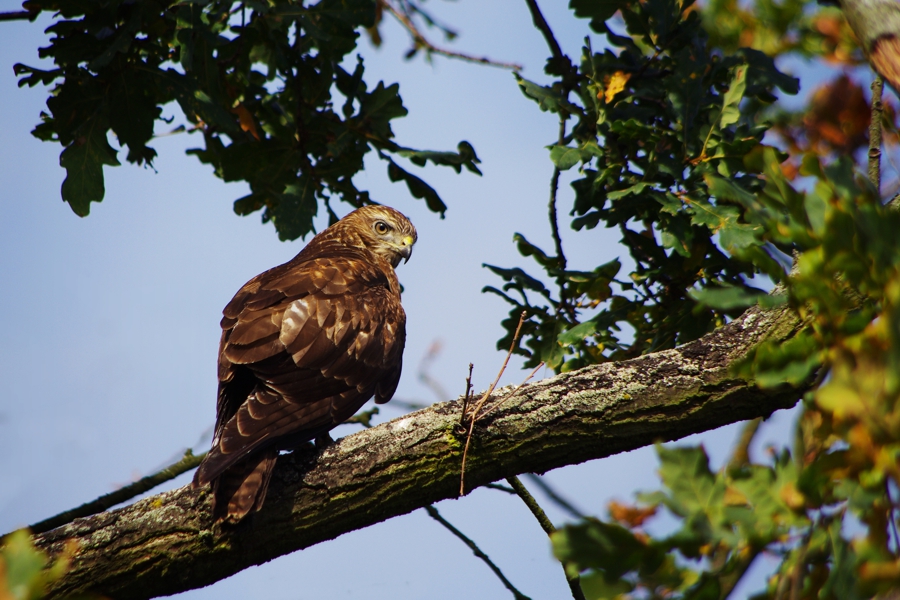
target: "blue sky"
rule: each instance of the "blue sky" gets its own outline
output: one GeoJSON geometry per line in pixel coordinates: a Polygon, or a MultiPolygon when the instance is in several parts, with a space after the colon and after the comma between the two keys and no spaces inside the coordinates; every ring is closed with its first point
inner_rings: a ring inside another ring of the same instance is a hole
{"type": "MultiPolygon", "coordinates": [[[[271,225],[260,225],[259,216],[236,217],[231,202],[247,192],[242,184],[224,184],[184,149],[203,145],[198,135],[163,136],[152,144],[160,153],[153,170],[128,165],[106,169],[106,198],[81,220],[60,200],[59,146],[38,141],[29,134],[46,100],[46,89],[17,88],[11,66],[18,61],[38,67],[37,48],[45,43],[46,17],[37,22],[0,23],[0,106],[4,124],[0,137],[0,375],[4,384],[0,400],[0,532],[31,523],[89,500],[164,466],[199,441],[215,420],[215,366],[221,309],[247,279],[294,256],[304,242],[280,243],[271,225]]],[[[372,158],[356,186],[410,216],[420,236],[412,260],[398,269],[409,323],[404,375],[395,398],[430,403],[438,399],[416,376],[419,361],[436,340],[443,348],[429,371],[453,397],[463,392],[468,362],[475,363],[475,389],[489,386],[504,356],[494,348],[507,307],[499,298],[479,292],[484,285],[499,283],[481,264],[526,265],[510,241],[516,231],[543,247],[553,247],[545,214],[552,168],[545,146],[556,140],[556,119],[522,96],[510,72],[443,59],[403,61],[408,36],[389,19],[384,28],[386,44],[376,51],[365,39],[360,45],[369,84],[398,82],[409,115],[393,125],[399,143],[410,147],[452,150],[462,138],[473,144],[482,162],[483,177],[433,168],[415,171],[438,190],[449,208],[443,221],[385,176],[385,165],[372,158]]],[[[263,589],[271,599],[504,597],[508,592],[468,549],[421,511],[392,520],[248,570],[208,588],[183,594],[190,599],[234,597],[263,589]]],[[[566,597],[569,591],[542,531],[521,502],[499,491],[477,490],[465,498],[439,503],[441,514],[477,541],[522,592],[536,599],[566,597]]],[[[547,49],[522,1],[469,2],[427,3],[462,34],[453,49],[525,65],[524,77],[541,82],[547,49]]],[[[603,514],[609,498],[629,499],[634,490],[654,488],[656,463],[652,448],[550,472],[546,478],[588,513],[603,514]]],[[[563,225],[564,244],[573,269],[590,268],[619,256],[616,232],[597,230],[577,233],[563,225]]],[[[588,25],[571,18],[562,2],[543,2],[545,14],[567,54],[577,57],[588,25]]],[[[723,458],[736,433],[732,426],[692,438],[723,458]]],[[[766,431],[768,440],[787,440],[790,417],[780,414],[766,431]]],[[[525,375],[515,358],[502,383],[518,383],[525,375]]],[[[571,188],[561,187],[561,215],[572,206],[571,188]]],[[[566,516],[544,501],[552,520],[562,524],[566,516]]],[[[388,403],[377,421],[403,414],[388,403]]],[[[0,10],[16,10],[16,2],[0,0],[0,10]]],[[[351,434],[359,426],[345,426],[335,436],[351,434]]],[[[186,474],[166,487],[186,484],[186,474]]]]}

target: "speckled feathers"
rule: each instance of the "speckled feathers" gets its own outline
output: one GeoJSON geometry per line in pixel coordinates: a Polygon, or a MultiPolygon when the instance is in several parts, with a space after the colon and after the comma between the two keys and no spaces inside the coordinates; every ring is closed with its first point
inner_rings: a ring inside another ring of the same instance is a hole
{"type": "Polygon", "coordinates": [[[410,256],[417,232],[407,218],[397,211],[383,206],[367,206],[353,212],[318,235],[292,260],[252,278],[238,292],[223,312],[218,374],[219,382],[216,429],[212,449],[195,474],[194,485],[214,484],[217,517],[234,522],[261,507],[278,452],[315,439],[346,420],[373,396],[378,403],[387,402],[395,392],[401,372],[406,320],[400,301],[399,284],[393,268],[410,256]]]}

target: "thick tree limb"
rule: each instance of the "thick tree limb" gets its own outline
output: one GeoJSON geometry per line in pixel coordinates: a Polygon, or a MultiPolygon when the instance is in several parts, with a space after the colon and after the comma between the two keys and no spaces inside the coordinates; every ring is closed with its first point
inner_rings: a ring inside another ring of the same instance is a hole
{"type": "MultiPolygon", "coordinates": [[[[280,458],[264,509],[234,528],[224,528],[212,522],[208,492],[185,487],[148,498],[124,508],[82,519],[34,538],[37,546],[56,555],[70,539],[80,544],[68,574],[52,586],[50,597],[58,598],[82,591],[94,591],[121,600],[164,595],[207,585],[246,568],[457,495],[464,434],[458,430],[460,401],[442,403],[347,437],[317,454],[311,447],[280,458]]],[[[801,328],[797,317],[787,309],[764,311],[754,307],[734,322],[686,346],[632,360],[590,367],[525,386],[518,395],[478,422],[467,462],[467,481],[474,487],[525,472],[539,472],[606,456],[761,416],[795,404],[799,389],[761,389],[730,374],[729,367],[763,339],[787,340],[801,328]]],[[[500,389],[493,397],[501,398],[508,390],[500,389]]]]}

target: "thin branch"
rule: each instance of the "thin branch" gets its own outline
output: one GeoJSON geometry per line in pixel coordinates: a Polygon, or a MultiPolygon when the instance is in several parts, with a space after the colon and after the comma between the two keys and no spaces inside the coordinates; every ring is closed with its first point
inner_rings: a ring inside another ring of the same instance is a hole
{"type": "MultiPolygon", "coordinates": [[[[35,546],[53,557],[61,555],[72,543],[78,543],[78,556],[64,576],[48,585],[48,600],[90,591],[120,600],[140,600],[206,586],[246,568],[459,495],[461,442],[450,434],[457,425],[461,401],[436,405],[345,437],[321,452],[305,447],[279,458],[264,508],[244,527],[218,528],[212,516],[209,490],[187,486],[140,500],[131,505],[86,518],[34,537],[35,546]]],[[[492,414],[478,439],[481,458],[467,466],[466,478],[473,488],[523,473],[540,472],[607,456],[761,416],[795,405],[808,387],[808,381],[798,387],[758,388],[753,381],[734,377],[729,367],[764,339],[780,343],[793,338],[805,325],[788,306],[772,309],[750,308],[743,316],[686,345],[625,361],[609,362],[566,373],[523,387],[516,399],[492,414]]]]}
{"type": "Polygon", "coordinates": [[[207,452],[195,456],[189,448],[179,461],[151,475],[144,477],[137,481],[75,508],[58,514],[34,524],[28,527],[33,534],[42,533],[69,523],[75,519],[85,517],[102,512],[116,505],[131,499],[198,466],[207,452]]]}
{"type": "Polygon", "coordinates": [[[492,393],[504,372],[510,358],[518,340],[522,325],[527,315],[526,311],[522,311],[511,345],[497,376],[490,386],[485,392],[472,412],[471,420],[462,458],[460,477],[460,485],[459,496],[465,495],[465,470],[468,452],[470,445],[478,413],[492,393]]]}
{"type": "Polygon", "coordinates": [[[535,517],[543,530],[549,536],[557,530],[535,499],[517,477],[513,476],[506,479],[510,486],[522,500],[535,517]]]}
{"type": "Polygon", "coordinates": [[[900,535],[898,535],[897,522],[896,507],[892,498],[890,487],[890,480],[886,478],[885,485],[885,494],[888,501],[889,511],[890,531],[893,535],[895,545],[894,554],[900,554],[900,535]]]}
{"type": "Polygon", "coordinates": [[[880,165],[882,138],[882,121],[883,105],[882,101],[883,79],[881,75],[877,75],[871,85],[872,94],[871,107],[871,113],[869,129],[868,170],[868,175],[872,184],[880,194],[881,175],[880,170],[880,165]]]}
{"type": "Polygon", "coordinates": [[[550,49],[552,56],[559,61],[564,61],[566,57],[562,52],[561,48],[535,0],[525,0],[530,12],[535,26],[543,35],[550,49]]]}
{"type": "Polygon", "coordinates": [[[32,22],[36,19],[40,12],[38,9],[34,11],[26,11],[4,12],[0,12],[0,21],[27,20],[32,22]]]}
{"type": "Polygon", "coordinates": [[[489,409],[482,413],[478,414],[473,414],[473,418],[483,419],[496,410],[510,399],[516,396],[516,395],[526,383],[534,377],[538,370],[540,370],[545,364],[543,361],[538,364],[522,382],[511,391],[491,406],[489,409]]]}
{"type": "Polygon", "coordinates": [[[469,538],[442,517],[434,506],[430,505],[424,507],[428,514],[452,533],[471,549],[476,557],[480,558],[490,568],[517,600],[530,600],[530,598],[521,593],[505,576],[502,572],[480,548],[469,538]]]}
{"type": "Polygon", "coordinates": [[[431,405],[429,403],[417,401],[394,398],[389,403],[385,405],[386,407],[403,409],[411,412],[426,408],[431,405]]]}
{"type": "Polygon", "coordinates": [[[412,55],[417,48],[423,48],[428,53],[484,65],[517,71],[522,70],[522,65],[515,63],[510,63],[498,61],[485,57],[479,57],[442,48],[436,46],[425,38],[411,18],[399,10],[387,0],[380,2],[401,24],[408,32],[413,39],[414,47],[408,56],[412,55]]]}
{"type": "Polygon", "coordinates": [[[418,372],[418,379],[435,394],[439,402],[443,402],[449,400],[450,396],[443,387],[438,380],[431,376],[430,371],[431,364],[439,355],[442,349],[442,344],[439,340],[435,340],[429,347],[420,362],[418,372]]]}
{"type": "Polygon", "coordinates": [[[482,487],[484,487],[501,491],[512,495],[516,495],[515,490],[507,486],[501,484],[495,483],[489,483],[482,487]]]}
{"type": "Polygon", "coordinates": [[[525,476],[533,483],[538,486],[547,497],[561,508],[567,512],[575,519],[585,519],[585,514],[574,506],[574,505],[562,496],[542,478],[533,473],[526,473],[525,476]]]}
{"type": "Polygon", "coordinates": [[[726,467],[726,471],[732,471],[750,464],[749,448],[762,423],[762,419],[757,418],[745,423],[741,431],[730,459],[726,467]]]}
{"type": "MultiPolygon", "coordinates": [[[[507,481],[513,489],[529,509],[535,517],[544,531],[549,536],[556,531],[556,529],[536,500],[518,478],[514,476],[507,478],[507,481]]],[[[562,564],[566,579],[574,600],[586,600],[580,585],[580,578],[577,574],[571,574],[565,563],[562,564]]]]}
{"type": "Polygon", "coordinates": [[[468,368],[468,374],[466,380],[466,389],[463,398],[462,407],[459,424],[461,428],[464,428],[464,423],[468,408],[468,404],[472,394],[473,387],[471,383],[474,363],[469,363],[468,368]]]}

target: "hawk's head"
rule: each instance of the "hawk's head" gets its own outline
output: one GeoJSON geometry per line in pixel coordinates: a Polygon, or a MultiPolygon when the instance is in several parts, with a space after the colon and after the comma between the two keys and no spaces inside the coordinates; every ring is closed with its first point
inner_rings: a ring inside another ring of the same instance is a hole
{"type": "Polygon", "coordinates": [[[383,205],[369,205],[356,210],[345,217],[338,223],[343,226],[348,227],[360,240],[367,249],[383,258],[396,268],[402,259],[408,260],[411,255],[413,246],[417,239],[416,229],[408,219],[399,211],[383,205]]]}

